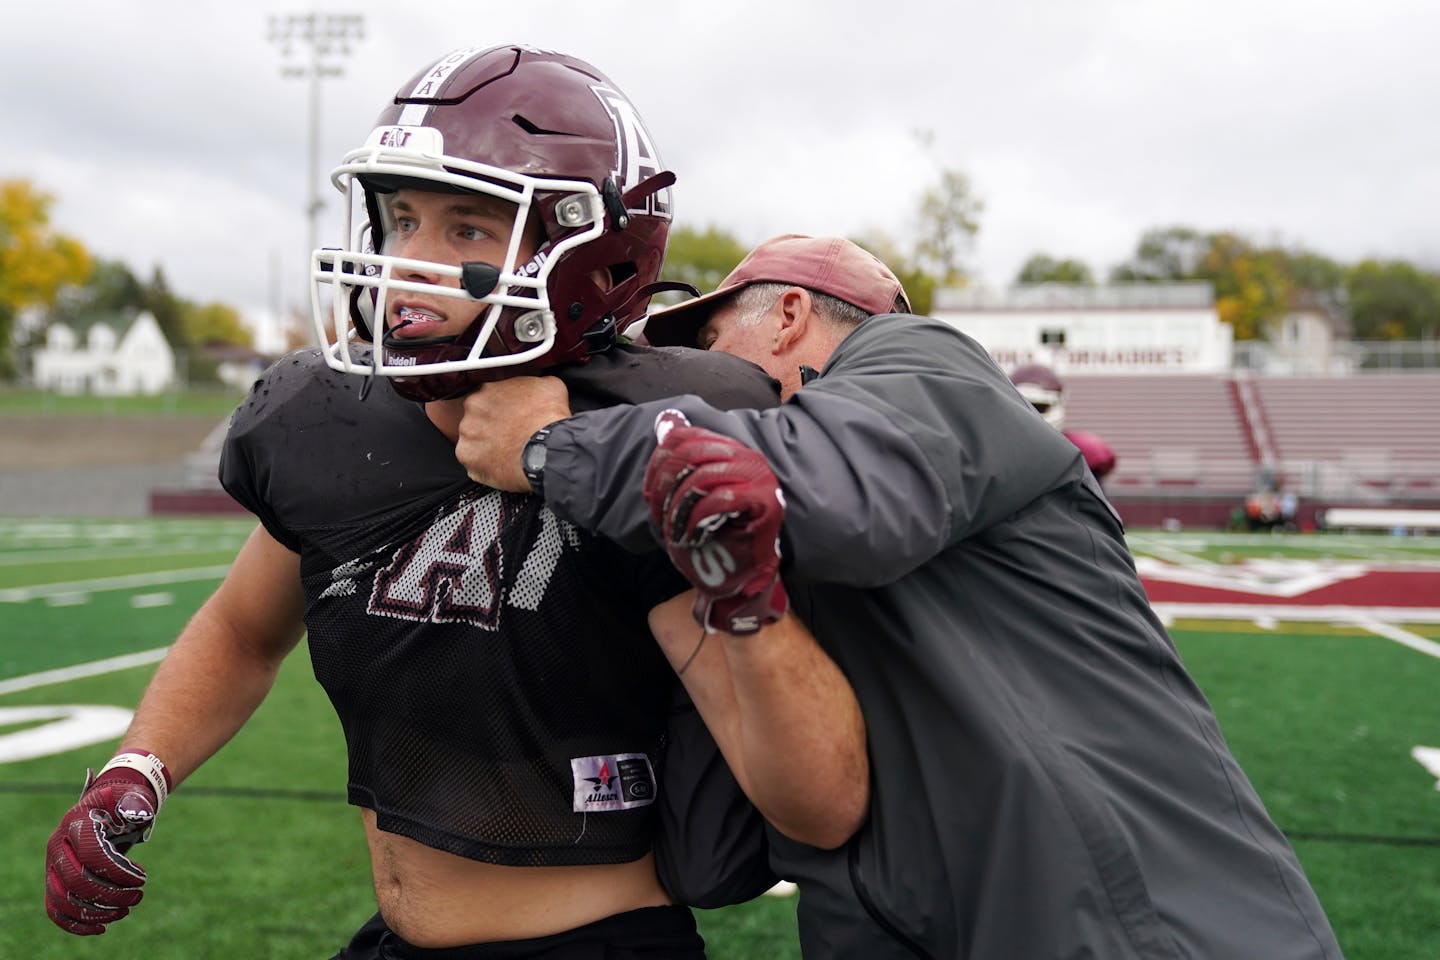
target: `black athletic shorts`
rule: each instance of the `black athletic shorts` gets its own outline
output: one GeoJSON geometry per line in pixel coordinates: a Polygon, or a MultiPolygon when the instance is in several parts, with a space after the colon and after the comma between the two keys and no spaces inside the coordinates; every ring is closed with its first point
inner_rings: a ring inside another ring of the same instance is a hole
{"type": "MultiPolygon", "coordinates": [[[[375,954],[364,953],[380,960],[704,960],[704,942],[697,931],[693,915],[684,905],[643,908],[618,914],[571,930],[540,938],[495,942],[428,950],[410,945],[388,930],[379,934],[375,954]]],[[[348,957],[362,955],[346,951],[339,956],[348,957]]],[[[383,929],[367,924],[373,933],[383,929]]]]}

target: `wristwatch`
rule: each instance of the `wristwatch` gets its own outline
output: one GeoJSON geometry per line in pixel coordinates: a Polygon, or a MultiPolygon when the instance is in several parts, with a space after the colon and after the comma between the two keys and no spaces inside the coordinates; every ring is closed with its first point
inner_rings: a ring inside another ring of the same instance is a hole
{"type": "Polygon", "coordinates": [[[543,483],[546,454],[545,442],[551,431],[551,427],[547,426],[536,431],[523,446],[521,457],[522,469],[534,496],[543,497],[543,483]]]}

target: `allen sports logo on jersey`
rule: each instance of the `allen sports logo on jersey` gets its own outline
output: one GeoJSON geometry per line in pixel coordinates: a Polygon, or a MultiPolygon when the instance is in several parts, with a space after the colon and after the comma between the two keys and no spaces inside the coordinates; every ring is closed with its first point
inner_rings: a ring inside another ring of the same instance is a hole
{"type": "Polygon", "coordinates": [[[574,784],[574,801],[573,808],[575,812],[593,812],[631,809],[653,803],[656,791],[654,774],[649,759],[645,754],[629,753],[625,754],[572,758],[571,765],[574,784]]]}

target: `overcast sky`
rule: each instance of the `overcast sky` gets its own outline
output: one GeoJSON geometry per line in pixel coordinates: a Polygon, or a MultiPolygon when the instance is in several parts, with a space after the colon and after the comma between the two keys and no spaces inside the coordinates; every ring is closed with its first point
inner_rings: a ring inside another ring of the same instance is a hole
{"type": "MultiPolygon", "coordinates": [[[[1142,230],[1178,224],[1300,245],[1347,262],[1370,256],[1404,258],[1440,269],[1440,5],[1431,0],[999,0],[879,0],[726,0],[722,3],[545,0],[541,2],[324,0],[313,10],[364,15],[365,35],[342,60],[344,75],[323,83],[320,135],[322,177],[346,149],[360,144],[380,108],[411,73],[451,49],[476,43],[522,42],[574,54],[596,64],[636,102],[677,181],[677,222],[726,228],[749,244],[780,232],[907,235],[921,191],[946,167],[967,172],[986,205],[970,268],[980,284],[1004,285],[1032,252],[1083,259],[1100,275],[1132,253],[1142,230]],[[933,147],[921,148],[916,130],[933,131],[933,147]]],[[[7,110],[0,126],[0,178],[26,177],[56,196],[54,223],[102,257],[121,260],[144,278],[160,264],[177,293],[194,300],[228,302],[255,318],[276,304],[300,303],[307,242],[308,104],[306,82],[281,76],[286,59],[267,36],[270,15],[305,12],[304,6],[165,0],[29,0],[8,6],[0,39],[0,84],[7,110]]],[[[321,242],[339,235],[339,207],[326,184],[321,242]]]]}

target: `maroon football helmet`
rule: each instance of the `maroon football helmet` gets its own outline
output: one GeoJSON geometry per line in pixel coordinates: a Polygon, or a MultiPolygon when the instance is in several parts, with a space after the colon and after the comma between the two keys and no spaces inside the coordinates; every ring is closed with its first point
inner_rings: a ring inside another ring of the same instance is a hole
{"type": "Polygon", "coordinates": [[[416,73],[381,113],[363,147],[349,152],[331,176],[347,197],[345,248],[316,250],[312,262],[312,313],[328,363],[338,370],[393,377],[398,393],[419,401],[461,396],[487,381],[585,359],[643,316],[661,269],[671,218],[671,173],[664,170],[654,143],[630,100],[597,69],[571,56],[519,46],[459,49],[416,73]],[[397,222],[391,204],[398,189],[488,195],[515,205],[515,219],[504,263],[439,263],[404,259],[386,253],[397,222]],[[460,335],[419,339],[393,336],[396,294],[406,293],[445,298],[478,315],[460,335]],[[523,226],[538,223],[543,236],[533,257],[518,263],[523,226]],[[415,280],[418,274],[457,281],[459,286],[415,280]],[[373,349],[356,348],[355,342],[373,340],[373,349]]]}
{"type": "Polygon", "coordinates": [[[1065,414],[1064,385],[1059,376],[1050,367],[1036,363],[1027,363],[1016,367],[1010,374],[1010,379],[1022,396],[1033,405],[1045,420],[1057,429],[1063,428],[1065,414]]]}

